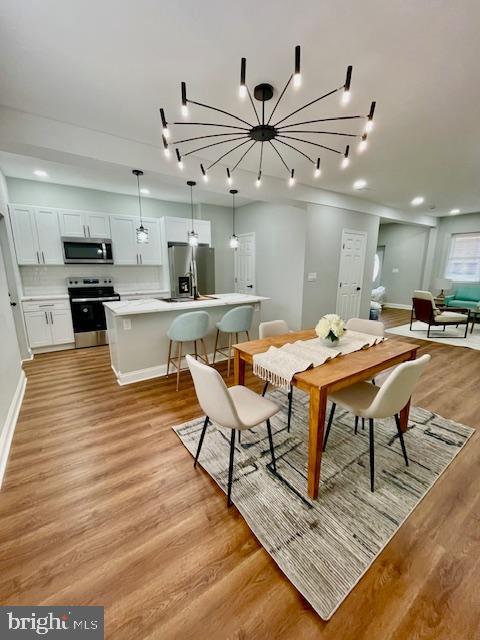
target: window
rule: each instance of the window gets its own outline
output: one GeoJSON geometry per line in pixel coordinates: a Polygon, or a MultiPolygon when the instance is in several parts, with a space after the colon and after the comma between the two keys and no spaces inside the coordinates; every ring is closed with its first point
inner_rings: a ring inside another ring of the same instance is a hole
{"type": "Polygon", "coordinates": [[[457,282],[480,282],[480,232],[477,233],[455,234],[451,237],[450,249],[445,272],[445,277],[457,282]]]}

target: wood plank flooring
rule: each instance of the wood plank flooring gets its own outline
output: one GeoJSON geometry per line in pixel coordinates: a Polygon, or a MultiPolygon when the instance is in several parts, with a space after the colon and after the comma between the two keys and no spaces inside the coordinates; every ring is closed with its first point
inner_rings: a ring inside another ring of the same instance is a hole
{"type": "MultiPolygon", "coordinates": [[[[193,470],[192,459],[170,427],[200,414],[189,375],[182,373],[179,393],[175,393],[175,376],[119,387],[109,365],[108,347],[39,355],[25,366],[28,382],[0,500],[0,604],[104,604],[108,638],[119,640],[248,638],[357,640],[472,639],[479,636],[480,506],[478,483],[480,464],[480,435],[475,435],[327,624],[321,621],[264,551],[234,507],[227,511],[224,495],[201,468],[193,470]]],[[[434,358],[414,396],[414,403],[480,430],[480,352],[413,339],[434,358]]],[[[408,312],[390,309],[382,319],[389,325],[406,323],[408,312]]],[[[258,390],[261,386],[249,375],[247,383],[258,390]]]]}

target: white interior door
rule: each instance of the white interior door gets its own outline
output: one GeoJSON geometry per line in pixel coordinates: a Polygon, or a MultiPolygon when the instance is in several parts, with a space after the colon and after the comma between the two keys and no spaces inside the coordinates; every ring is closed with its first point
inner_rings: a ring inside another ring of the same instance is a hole
{"type": "Polygon", "coordinates": [[[361,289],[363,280],[365,263],[365,255],[367,236],[366,232],[350,231],[344,229],[342,235],[342,244],[340,262],[336,313],[346,321],[350,318],[359,316],[361,299],[361,289]]]}
{"type": "Polygon", "coordinates": [[[255,263],[255,233],[251,233],[243,234],[238,235],[239,241],[239,245],[235,252],[235,290],[237,293],[250,294],[256,294],[255,263]]]}

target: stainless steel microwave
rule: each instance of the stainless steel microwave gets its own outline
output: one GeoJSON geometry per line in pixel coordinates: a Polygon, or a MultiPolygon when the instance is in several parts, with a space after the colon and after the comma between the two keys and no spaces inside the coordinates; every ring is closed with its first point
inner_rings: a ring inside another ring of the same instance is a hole
{"type": "Polygon", "coordinates": [[[62,237],[64,264],[113,264],[112,245],[111,239],[99,238],[62,237]]]}

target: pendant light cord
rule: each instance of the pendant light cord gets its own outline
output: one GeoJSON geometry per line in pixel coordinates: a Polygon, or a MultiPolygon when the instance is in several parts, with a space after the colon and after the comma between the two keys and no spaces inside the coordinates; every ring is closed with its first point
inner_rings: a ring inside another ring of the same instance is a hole
{"type": "Polygon", "coordinates": [[[142,207],[140,189],[139,178],[139,174],[136,174],[137,182],[138,199],[139,203],[140,224],[140,228],[143,228],[142,213],[142,207]]]}
{"type": "Polygon", "coordinates": [[[233,236],[235,236],[235,194],[232,194],[233,206],[232,204],[233,214],[233,236]]]}
{"type": "Polygon", "coordinates": [[[194,232],[194,217],[193,198],[193,187],[194,186],[190,185],[191,199],[191,218],[192,228],[192,232],[194,232]]]}

